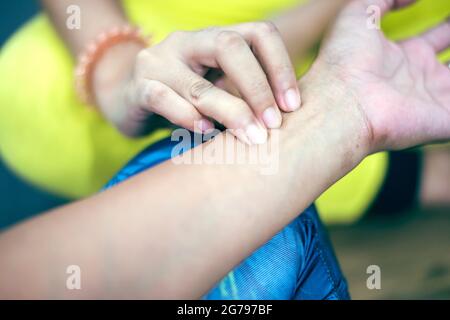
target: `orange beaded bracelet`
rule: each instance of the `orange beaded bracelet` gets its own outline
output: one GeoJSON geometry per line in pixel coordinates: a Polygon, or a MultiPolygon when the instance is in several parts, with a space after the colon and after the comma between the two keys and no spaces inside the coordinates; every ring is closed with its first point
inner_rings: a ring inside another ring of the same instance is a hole
{"type": "Polygon", "coordinates": [[[108,49],[118,44],[125,42],[134,42],[142,45],[146,48],[150,43],[150,37],[144,36],[139,28],[128,25],[121,27],[116,27],[108,31],[100,33],[93,42],[88,45],[84,51],[80,54],[75,71],[75,80],[76,90],[79,97],[83,102],[91,105],[95,105],[95,99],[92,94],[92,78],[95,67],[97,63],[108,49]]]}

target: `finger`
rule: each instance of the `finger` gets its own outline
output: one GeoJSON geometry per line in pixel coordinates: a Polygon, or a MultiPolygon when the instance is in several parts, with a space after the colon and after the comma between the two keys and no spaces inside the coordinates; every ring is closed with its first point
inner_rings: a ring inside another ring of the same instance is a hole
{"type": "Polygon", "coordinates": [[[203,31],[199,32],[194,35],[194,39],[191,43],[193,53],[191,57],[192,60],[208,66],[220,68],[230,80],[236,89],[253,111],[256,117],[269,128],[278,128],[281,124],[281,114],[279,110],[269,82],[263,69],[244,38],[238,32],[219,29],[214,29],[207,34],[203,31]]]}
{"type": "Polygon", "coordinates": [[[442,23],[435,27],[427,31],[420,36],[419,37],[428,43],[433,49],[437,53],[441,52],[445,50],[450,47],[450,18],[446,22],[442,23]]]}
{"type": "MultiPolygon", "coordinates": [[[[211,83],[193,71],[183,62],[176,59],[170,61],[171,68],[165,68],[164,64],[158,63],[158,59],[155,60],[153,55],[147,54],[141,57],[151,72],[152,79],[156,79],[172,89],[180,96],[186,100],[202,114],[212,118],[223,124],[226,127],[241,132],[238,138],[249,144],[260,144],[265,142],[267,138],[267,132],[255,116],[246,102],[216,87],[211,83]]],[[[142,76],[145,77],[145,71],[142,76]]]]}
{"type": "Polygon", "coordinates": [[[248,144],[263,144],[267,139],[267,132],[257,119],[248,105],[242,100],[216,87],[208,81],[192,72],[190,79],[185,79],[183,82],[188,85],[180,89],[182,96],[186,97],[197,109],[200,113],[214,119],[229,129],[242,141],[248,144]]]}
{"type": "Polygon", "coordinates": [[[242,24],[232,28],[242,34],[252,48],[268,77],[272,89],[274,93],[279,106],[286,112],[293,111],[300,107],[301,101],[294,68],[291,61],[283,40],[275,25],[270,22],[257,22],[242,24]]]}
{"type": "Polygon", "coordinates": [[[192,131],[203,132],[214,128],[214,124],[208,119],[201,115],[194,106],[180,96],[168,86],[156,80],[142,80],[133,89],[130,95],[134,101],[131,104],[138,106],[143,110],[152,112],[160,115],[176,125],[192,131]]]}
{"type": "Polygon", "coordinates": [[[257,119],[246,102],[216,87],[211,83],[193,72],[190,79],[186,79],[185,83],[191,84],[184,88],[183,96],[187,97],[200,113],[214,119],[232,131],[239,139],[248,144],[263,144],[267,139],[267,131],[257,119]]]}
{"type": "Polygon", "coordinates": [[[239,33],[231,31],[224,31],[218,34],[217,41],[216,58],[220,67],[230,79],[246,102],[250,106],[257,118],[269,128],[279,128],[281,124],[281,115],[270,85],[265,73],[246,41],[239,33]]]}
{"type": "Polygon", "coordinates": [[[225,76],[213,82],[215,86],[237,97],[241,97],[240,94],[236,88],[228,77],[225,76]]]}
{"type": "Polygon", "coordinates": [[[198,110],[202,115],[215,119],[226,127],[241,133],[238,137],[244,142],[250,144],[259,144],[264,143],[267,139],[267,131],[261,124],[245,101],[230,94],[223,90],[216,87],[211,83],[193,71],[186,65],[179,61],[172,61],[171,68],[156,67],[152,69],[152,77],[163,83],[174,90],[180,96],[186,100],[198,110]]]}

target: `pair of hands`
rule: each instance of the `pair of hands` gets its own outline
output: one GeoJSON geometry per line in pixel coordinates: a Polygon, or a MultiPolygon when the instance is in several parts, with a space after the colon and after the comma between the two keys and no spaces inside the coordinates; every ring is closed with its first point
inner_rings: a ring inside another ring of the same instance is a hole
{"type": "MultiPolygon", "coordinates": [[[[300,95],[295,81],[294,72],[280,36],[271,24],[256,23],[240,25],[224,29],[216,28],[195,32],[176,33],[158,45],[141,51],[135,63],[135,72],[120,92],[118,106],[109,110],[121,110],[113,122],[129,134],[140,132],[147,118],[156,113],[187,129],[204,131],[212,127],[211,118],[238,132],[237,137],[248,143],[263,143],[267,135],[266,128],[278,128],[281,124],[280,111],[290,112],[300,107],[300,95]],[[222,70],[233,83],[242,98],[226,92],[219,80],[216,87],[204,78],[210,68],[222,70]]],[[[354,109],[346,110],[347,118],[364,118],[364,125],[358,133],[362,136],[368,153],[389,149],[402,149],[421,144],[450,139],[450,70],[448,66],[439,62],[435,54],[450,47],[450,24],[449,20],[418,36],[396,43],[389,41],[380,30],[367,27],[367,8],[372,5],[378,7],[382,13],[411,4],[413,0],[351,0],[339,15],[322,45],[320,53],[313,66],[304,79],[310,82],[310,87],[317,87],[316,93],[326,95],[332,86],[352,98],[354,109]]],[[[328,110],[316,110],[320,113],[328,110]]]]}

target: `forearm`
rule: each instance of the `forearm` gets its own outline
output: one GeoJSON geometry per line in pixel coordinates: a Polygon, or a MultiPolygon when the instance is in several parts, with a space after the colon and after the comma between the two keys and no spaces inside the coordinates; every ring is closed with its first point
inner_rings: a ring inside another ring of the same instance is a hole
{"type": "MultiPolygon", "coordinates": [[[[78,0],[74,1],[70,0],[41,0],[41,1],[57,31],[71,52],[74,58],[80,55],[86,48],[90,44],[103,32],[107,32],[116,27],[120,27],[129,24],[119,1],[115,0],[78,0]],[[80,22],[81,24],[79,29],[69,29],[66,24],[69,16],[67,8],[73,5],[80,7],[80,22]],[[99,19],[99,13],[101,13],[101,19],[99,19]]],[[[131,77],[137,53],[144,48],[142,45],[129,41],[120,44],[110,48],[98,62],[94,70],[92,88],[95,100],[99,108],[108,119],[114,122],[115,115],[120,106],[117,106],[117,101],[121,98],[117,96],[120,92],[119,88],[131,77]]]]}
{"type": "MultiPolygon", "coordinates": [[[[244,258],[265,242],[316,199],[326,188],[353,168],[363,157],[365,150],[357,147],[363,145],[359,134],[362,122],[346,112],[346,105],[354,103],[347,98],[331,100],[322,96],[302,85],[305,100],[303,110],[287,115],[280,133],[279,158],[279,171],[272,175],[262,175],[259,165],[177,165],[169,161],[94,197],[70,205],[16,227],[0,236],[0,292],[2,296],[49,297],[165,297],[198,298],[244,258]],[[65,289],[66,267],[72,264],[80,265],[82,271],[83,289],[74,293],[65,289]]],[[[209,146],[219,148],[226,135],[219,135],[209,146]]],[[[328,87],[328,97],[342,96],[328,87]]]]}
{"type": "Polygon", "coordinates": [[[77,56],[90,42],[94,40],[99,33],[106,31],[114,27],[126,25],[127,21],[119,1],[115,0],[60,0],[56,1],[52,0],[41,0],[43,6],[48,14],[56,29],[74,56],[77,56]],[[67,20],[69,16],[67,8],[73,5],[80,7],[80,20],[81,24],[79,29],[71,29],[67,27],[67,20]],[[100,13],[101,19],[98,18],[100,13]]]}
{"type": "Polygon", "coordinates": [[[279,30],[282,36],[291,57],[292,61],[299,61],[312,47],[318,43],[329,25],[331,24],[340,10],[349,0],[311,0],[306,4],[297,6],[271,19],[275,24],[279,30]]]}

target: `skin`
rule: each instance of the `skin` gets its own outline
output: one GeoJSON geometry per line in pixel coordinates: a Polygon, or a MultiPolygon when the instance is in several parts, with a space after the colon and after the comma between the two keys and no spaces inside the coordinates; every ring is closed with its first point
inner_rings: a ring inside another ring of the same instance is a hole
{"type": "MultiPolygon", "coordinates": [[[[359,90],[355,94],[362,96],[365,104],[369,103],[382,105],[385,110],[371,109],[376,111],[373,115],[369,115],[373,120],[375,129],[387,139],[394,139],[399,142],[406,137],[392,135],[386,130],[394,125],[401,126],[406,122],[411,131],[401,131],[408,135],[407,141],[412,137],[416,140],[416,144],[423,144],[426,138],[421,134],[417,137],[417,132],[428,130],[430,135],[443,134],[440,140],[445,140],[449,129],[448,122],[448,106],[450,102],[448,72],[449,61],[441,65],[436,59],[436,54],[446,49],[450,38],[450,27],[447,21],[417,37],[403,41],[396,45],[383,40],[380,45],[382,50],[378,49],[371,55],[362,57],[355,62],[345,58],[340,60],[338,66],[333,62],[334,57],[330,54],[328,59],[331,65],[339,68],[352,65],[351,71],[353,79],[358,79],[354,85],[359,90]],[[432,128],[424,128],[424,124],[428,123],[430,116],[437,122],[432,128]],[[431,104],[438,106],[431,116],[426,106],[431,104]],[[377,114],[391,112],[391,116],[387,119],[377,114]],[[408,118],[410,114],[416,115],[419,111],[421,117],[408,118]],[[387,96],[378,95],[379,90],[386,92],[387,96]],[[392,106],[395,104],[404,105],[402,109],[392,106]],[[410,126],[408,121],[415,121],[415,126],[410,126]],[[393,74],[389,71],[398,68],[398,72],[393,74]],[[415,106],[421,110],[410,111],[415,106]],[[397,88],[394,90],[383,90],[386,88],[397,88]],[[376,68],[384,64],[383,68],[376,68]],[[414,95],[409,94],[414,91],[414,95]]],[[[450,173],[449,169],[450,155],[448,145],[423,148],[423,168],[421,173],[419,198],[421,206],[428,208],[433,207],[448,207],[450,203],[450,173]]],[[[352,57],[351,52],[339,50],[341,57],[352,57]]],[[[359,34],[362,30],[348,30],[349,37],[359,34]]],[[[409,1],[397,1],[396,5],[401,8],[409,1]]],[[[378,41],[377,37],[372,34],[372,41],[378,41]]],[[[400,143],[397,150],[405,147],[400,143]]],[[[340,32],[336,27],[333,32],[340,32]]]]}
{"type": "MultiPolygon", "coordinates": [[[[298,109],[301,104],[299,92],[290,58],[297,60],[317,41],[334,15],[346,0],[315,0],[305,5],[291,10],[273,18],[273,22],[256,22],[221,28],[213,28],[192,32],[175,32],[162,42],[147,49],[133,43],[123,43],[108,50],[96,66],[93,78],[93,93],[97,105],[107,119],[126,135],[139,136],[149,133],[152,114],[159,114],[175,124],[193,131],[204,131],[213,127],[212,118],[234,132],[239,139],[248,144],[260,144],[267,140],[267,128],[279,128],[282,120],[280,111],[289,112],[298,109]],[[209,82],[207,73],[211,68],[226,75],[209,82]],[[308,34],[301,33],[307,28],[308,34]],[[240,70],[248,70],[244,75],[240,70]]],[[[81,0],[73,1],[65,0],[59,1],[41,0],[55,26],[74,56],[78,56],[87,44],[91,43],[99,33],[128,23],[119,1],[105,0],[94,1],[81,0]],[[83,28],[75,32],[68,30],[65,23],[67,5],[79,4],[83,17],[83,28]],[[102,12],[102,19],[97,19],[96,12],[102,12]]]]}
{"type": "MultiPolygon", "coordinates": [[[[240,129],[245,132],[245,136],[237,136],[245,142],[251,144],[260,144],[265,142],[267,138],[266,128],[279,128],[281,124],[280,106],[285,111],[295,111],[300,105],[299,94],[294,71],[282,39],[275,26],[268,22],[256,22],[221,28],[216,27],[194,32],[179,31],[172,34],[162,42],[140,52],[137,56],[133,78],[125,87],[123,97],[116,100],[119,105],[116,110],[126,109],[128,113],[136,114],[133,119],[141,117],[146,118],[153,112],[161,115],[178,125],[193,131],[205,131],[214,127],[208,119],[212,118],[231,129],[240,129]],[[211,68],[221,70],[232,82],[240,94],[239,98],[216,86],[204,77],[211,68]],[[248,70],[244,75],[240,70],[248,70]]],[[[130,124],[125,131],[136,129],[130,124]]]]}
{"type": "MultiPolygon", "coordinates": [[[[279,172],[273,175],[260,175],[258,165],[177,165],[172,161],[168,161],[105,192],[47,213],[0,234],[0,297],[8,298],[199,298],[230,270],[287,224],[331,185],[355,167],[364,157],[379,150],[408,148],[421,143],[450,139],[450,103],[448,94],[450,86],[450,70],[438,63],[435,55],[436,47],[449,47],[448,21],[426,34],[399,44],[390,43],[379,30],[366,30],[366,7],[371,4],[379,5],[385,13],[400,2],[384,0],[351,1],[339,16],[313,67],[299,83],[302,92],[304,107],[298,112],[286,114],[279,135],[279,172]],[[72,264],[80,265],[83,273],[82,290],[65,290],[66,267],[72,264]],[[381,100],[368,93],[376,89],[381,100]],[[198,188],[188,184],[194,182],[198,188]]],[[[218,147],[227,136],[225,132],[206,145],[218,147]]],[[[268,139],[276,137],[273,130],[268,139]]],[[[248,151],[258,146],[248,146],[248,151]]]]}
{"type": "MultiPolygon", "coordinates": [[[[135,108],[130,108],[122,101],[124,89],[131,76],[136,63],[136,56],[144,48],[132,43],[125,43],[110,49],[97,64],[94,75],[94,92],[100,109],[105,116],[124,133],[133,136],[143,135],[151,129],[151,120],[153,112],[146,108],[141,108],[132,95],[128,95],[128,101],[134,101],[135,108]],[[121,60],[121,65],[115,62],[121,60]]],[[[79,0],[75,1],[63,0],[59,1],[41,0],[60,35],[65,41],[74,56],[79,55],[86,45],[94,39],[101,31],[125,24],[127,20],[120,5],[120,1],[104,0],[93,1],[79,0]],[[81,7],[83,14],[83,29],[76,32],[71,31],[65,27],[67,6],[75,3],[81,7]],[[97,19],[96,12],[102,12],[102,19],[97,19]]],[[[279,31],[292,61],[298,62],[312,46],[316,44],[342,7],[349,0],[312,0],[307,3],[290,9],[270,19],[279,31]]],[[[450,202],[450,173],[446,173],[450,151],[446,147],[425,149],[420,184],[420,204],[425,207],[448,206],[450,202]]],[[[173,122],[179,123],[194,130],[201,130],[213,125],[209,122],[203,122],[200,113],[192,110],[192,104],[175,96],[170,88],[160,84],[159,88],[162,96],[169,90],[173,94],[169,96],[181,103],[181,108],[162,108],[169,104],[152,94],[152,105],[173,122]],[[195,124],[201,127],[195,129],[195,124]]],[[[213,82],[215,86],[239,97],[239,92],[228,77],[224,76],[213,82]]],[[[227,127],[237,126],[236,113],[225,113],[227,127]]],[[[247,114],[247,119],[254,118],[244,104],[240,99],[241,109],[247,114]]],[[[250,143],[244,132],[240,136],[243,141],[250,143]]],[[[261,91],[266,95],[274,97],[273,92],[261,91]]],[[[261,112],[257,124],[263,123],[261,112]]],[[[223,114],[222,108],[215,111],[219,115],[223,114]]],[[[283,101],[282,96],[278,96],[277,101],[283,101]]],[[[265,137],[264,130],[261,137],[265,137]]],[[[283,102],[280,108],[283,110],[283,102]]],[[[399,2],[400,7],[404,4],[399,2]]]]}
{"type": "MultiPolygon", "coordinates": [[[[124,61],[114,54],[114,63],[108,63],[106,70],[104,64],[111,60],[111,56],[100,64],[99,74],[94,74],[94,95],[96,102],[107,118],[124,133],[131,136],[138,136],[148,132],[148,119],[155,113],[161,115],[177,125],[192,130],[203,132],[214,127],[210,119],[214,119],[229,128],[238,130],[241,134],[237,137],[249,144],[261,144],[267,140],[267,128],[278,128],[281,124],[280,106],[286,111],[292,111],[300,107],[300,97],[293,67],[283,41],[275,26],[269,22],[258,22],[222,28],[211,28],[206,30],[191,32],[175,32],[158,44],[145,48],[131,42],[120,45],[115,51],[120,55],[129,56],[133,62],[124,64],[116,71],[117,61],[124,61]],[[241,94],[242,98],[234,96],[204,78],[210,68],[218,69],[228,76],[241,94]],[[248,70],[245,77],[239,71],[243,69],[248,70]]],[[[79,54],[83,47],[91,42],[93,38],[101,32],[127,23],[123,11],[117,2],[104,0],[94,4],[90,1],[81,0],[76,3],[87,16],[82,18],[88,25],[74,35],[65,27],[65,10],[68,2],[43,1],[57,28],[72,50],[73,54],[79,54]],[[106,22],[96,17],[96,12],[105,12],[106,22]]]]}

